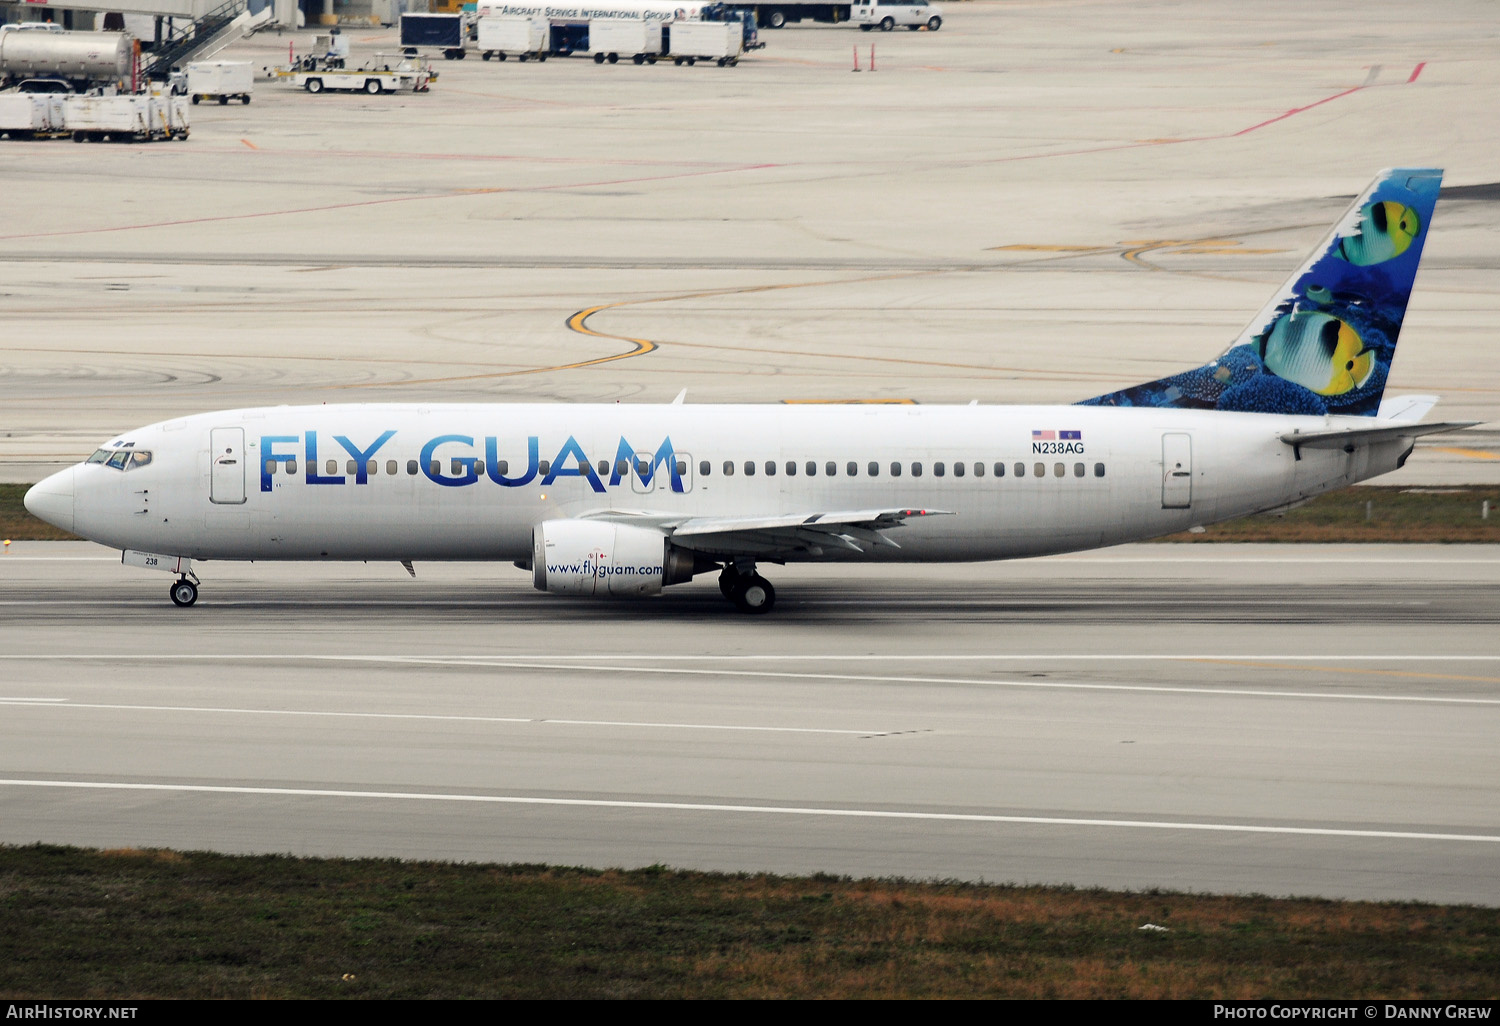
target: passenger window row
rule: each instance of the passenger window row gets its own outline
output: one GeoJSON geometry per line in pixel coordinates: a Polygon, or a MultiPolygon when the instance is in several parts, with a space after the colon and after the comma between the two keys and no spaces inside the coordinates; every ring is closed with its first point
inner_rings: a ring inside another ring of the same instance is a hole
{"type": "MultiPolygon", "coordinates": [[[[768,460],[761,464],[747,459],[742,465],[732,461],[723,461],[722,476],[734,476],[739,466],[744,476],[755,476],[760,466],[765,476],[777,476],[779,466],[788,477],[799,475],[798,461],[785,461],[784,465],[768,460]]],[[[949,464],[938,460],[930,465],[931,476],[940,478],[946,476],[984,478],[987,472],[987,464],[983,462],[949,464]]],[[[1074,462],[1069,470],[1068,464],[1058,462],[1051,465],[1051,476],[1059,479],[1070,475],[1081,479],[1089,474],[1085,463],[1074,462]]],[[[889,464],[888,471],[890,477],[900,477],[906,472],[912,477],[923,477],[926,470],[923,462],[904,463],[897,461],[889,464]]],[[[882,463],[870,461],[863,466],[863,475],[872,478],[882,476],[882,463]]],[[[861,477],[861,464],[855,461],[848,461],[844,466],[844,477],[861,477]]],[[[809,477],[818,476],[820,463],[809,460],[800,466],[802,474],[809,477]]],[[[1028,464],[1016,461],[1009,469],[1011,476],[1022,478],[1028,476],[1028,464]]],[[[1037,462],[1031,465],[1030,476],[1041,478],[1048,476],[1048,463],[1037,462]]],[[[1007,476],[1008,466],[1005,462],[997,461],[992,464],[991,475],[999,479],[1007,476]]],[[[832,460],[821,464],[823,476],[838,477],[838,464],[832,460]]],[[[711,461],[705,460],[699,462],[699,477],[710,477],[713,467],[711,461]]],[[[1105,477],[1105,463],[1098,462],[1093,465],[1093,477],[1105,477]]]]}
{"type": "MultiPolygon", "coordinates": [[[[1049,476],[1049,464],[1042,462],[1008,464],[1002,461],[963,463],[936,461],[930,467],[932,477],[983,478],[988,474],[993,477],[1042,478],[1049,476]]],[[[788,477],[798,476],[799,461],[765,461],[761,464],[747,459],[741,464],[725,460],[722,465],[722,476],[733,477],[739,465],[745,477],[755,476],[759,466],[767,477],[776,476],[780,467],[788,477]]],[[[835,461],[818,462],[809,460],[800,465],[802,476],[822,476],[837,477],[839,468],[835,461]]],[[[887,466],[889,477],[898,478],[906,473],[915,478],[923,477],[927,470],[923,462],[902,463],[896,460],[887,466]]],[[[1056,462],[1050,465],[1050,476],[1084,478],[1089,473],[1086,464],[1056,462]]],[[[634,468],[623,458],[612,467],[618,476],[625,477],[633,470],[644,479],[653,472],[649,460],[637,460],[634,468]]],[[[299,473],[298,461],[294,460],[266,460],[265,473],[276,474],[280,465],[289,476],[299,473]]],[[[469,459],[452,458],[447,472],[453,476],[464,475],[469,459]]],[[[863,476],[876,479],[882,475],[882,463],[870,461],[863,466],[863,476]]],[[[849,460],[844,466],[844,477],[861,477],[861,463],[849,460]]],[[[102,450],[89,462],[103,462],[103,454],[113,467],[117,456],[123,464],[125,452],[109,454],[102,450]]],[[[699,477],[710,477],[714,467],[710,460],[701,460],[698,466],[699,477]]],[[[388,476],[397,476],[400,468],[397,460],[386,460],[383,473],[388,476]]],[[[413,477],[419,473],[419,461],[410,458],[405,464],[405,474],[413,477]]],[[[329,476],[340,474],[340,460],[328,459],[325,472],[329,476]]],[[[380,462],[372,460],[366,463],[366,476],[379,476],[380,462]]],[[[444,473],[442,461],[433,459],[429,468],[430,475],[439,476],[444,473]]],[[[498,460],[494,469],[500,477],[509,474],[508,460],[498,460]]],[[[610,476],[611,461],[601,460],[598,465],[599,477],[610,476]]],[[[475,458],[472,462],[474,474],[486,474],[485,460],[475,458]]],[[[536,469],[540,477],[551,473],[550,461],[540,460],[536,469]]],[[[342,472],[352,476],[358,472],[357,461],[347,460],[342,472]]],[[[1105,477],[1105,463],[1095,462],[1091,474],[1097,478],[1105,477]]],[[[679,476],[688,473],[686,461],[677,460],[674,469],[679,476]]],[[[135,457],[150,461],[150,454],[137,452],[135,457]]],[[[579,474],[586,473],[586,464],[579,462],[579,474]]]]}

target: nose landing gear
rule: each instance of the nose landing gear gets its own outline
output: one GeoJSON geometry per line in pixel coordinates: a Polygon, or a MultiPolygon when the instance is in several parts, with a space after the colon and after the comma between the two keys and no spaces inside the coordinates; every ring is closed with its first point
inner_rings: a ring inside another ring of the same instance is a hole
{"type": "Polygon", "coordinates": [[[770,582],[755,572],[754,564],[740,565],[730,563],[725,566],[719,578],[720,591],[743,612],[758,614],[768,613],[775,605],[775,590],[770,582]]]}
{"type": "Polygon", "coordinates": [[[169,595],[173,603],[180,607],[188,607],[194,605],[198,597],[198,583],[196,577],[184,576],[170,586],[169,595]]]}

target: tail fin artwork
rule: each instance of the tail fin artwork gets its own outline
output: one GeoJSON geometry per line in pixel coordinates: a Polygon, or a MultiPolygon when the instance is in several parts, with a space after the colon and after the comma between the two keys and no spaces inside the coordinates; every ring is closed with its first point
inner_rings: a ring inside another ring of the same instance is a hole
{"type": "Polygon", "coordinates": [[[1078,405],[1209,409],[1287,414],[1377,415],[1441,183],[1442,170],[1402,168],[1383,170],[1336,224],[1322,243],[1218,359],[1194,370],[1086,400],[1078,405]]]}

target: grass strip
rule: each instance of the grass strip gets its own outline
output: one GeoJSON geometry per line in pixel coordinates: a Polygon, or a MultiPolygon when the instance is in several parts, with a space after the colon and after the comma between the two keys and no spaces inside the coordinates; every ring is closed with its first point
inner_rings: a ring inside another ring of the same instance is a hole
{"type": "Polygon", "coordinates": [[[24,507],[23,498],[30,485],[0,483],[0,539],[21,540],[76,540],[76,536],[61,530],[33,516],[24,507]]]}
{"type": "Polygon", "coordinates": [[[491,998],[1011,997],[1034,998],[1494,998],[1500,990],[1500,917],[1494,909],[1400,903],[1366,903],[815,877],[713,874],[650,868],[632,871],[380,860],[333,860],[130,849],[103,851],[38,845],[0,849],[0,996],[8,998],[491,998]]]}

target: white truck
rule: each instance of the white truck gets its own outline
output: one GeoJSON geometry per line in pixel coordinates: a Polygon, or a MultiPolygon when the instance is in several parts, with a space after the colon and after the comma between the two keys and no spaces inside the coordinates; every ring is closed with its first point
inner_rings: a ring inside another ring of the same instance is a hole
{"type": "Polygon", "coordinates": [[[715,62],[720,67],[737,65],[743,46],[743,37],[740,22],[678,21],[667,25],[667,49],[675,65],[693,65],[698,61],[715,62]]]}
{"type": "Polygon", "coordinates": [[[519,16],[480,16],[477,23],[477,45],[482,59],[487,61],[494,57],[502,61],[513,55],[523,62],[533,57],[539,61],[546,61],[550,48],[551,27],[548,18],[519,16]]]}
{"type": "Polygon", "coordinates": [[[58,94],[12,93],[0,93],[0,135],[10,139],[48,138],[62,133],[65,125],[63,106],[64,95],[58,94]]]}
{"type": "Polygon", "coordinates": [[[427,92],[434,77],[427,57],[375,53],[372,58],[359,68],[276,69],[269,73],[273,77],[288,81],[312,94],[333,91],[365,92],[370,95],[403,92],[427,92]]]}
{"type": "Polygon", "coordinates": [[[63,98],[63,111],[66,128],[75,142],[92,141],[151,141],[188,138],[189,130],[186,99],[162,90],[148,94],[92,95],[70,95],[63,98]]]}
{"type": "Polygon", "coordinates": [[[253,87],[253,66],[248,62],[214,61],[190,62],[187,67],[187,91],[194,105],[206,99],[217,99],[221,105],[227,104],[230,99],[239,99],[244,104],[250,104],[253,87]]]}
{"type": "Polygon", "coordinates": [[[588,30],[588,46],[595,63],[617,63],[622,56],[639,65],[648,62],[654,64],[663,52],[663,22],[638,18],[610,17],[591,19],[588,30]]]}
{"type": "Polygon", "coordinates": [[[917,31],[924,27],[931,31],[939,30],[943,21],[941,7],[926,0],[857,0],[850,6],[850,20],[864,31],[870,31],[877,27],[884,31],[891,31],[900,25],[911,31],[917,31]]]}

